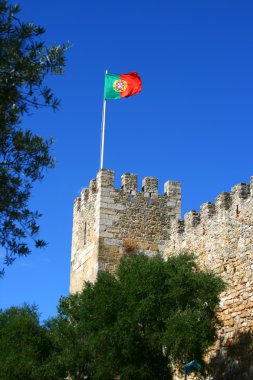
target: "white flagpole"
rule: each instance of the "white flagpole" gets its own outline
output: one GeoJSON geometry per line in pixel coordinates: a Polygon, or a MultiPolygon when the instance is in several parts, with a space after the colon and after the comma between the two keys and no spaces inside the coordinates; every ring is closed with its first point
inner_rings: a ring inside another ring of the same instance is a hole
{"type": "MultiPolygon", "coordinates": [[[[106,111],[106,101],[104,98],[103,103],[102,120],[101,137],[101,144],[100,161],[100,169],[104,168],[103,167],[104,153],[104,147],[105,129],[106,111]]],[[[108,72],[108,70],[106,70],[105,73],[106,75],[108,72]]]]}

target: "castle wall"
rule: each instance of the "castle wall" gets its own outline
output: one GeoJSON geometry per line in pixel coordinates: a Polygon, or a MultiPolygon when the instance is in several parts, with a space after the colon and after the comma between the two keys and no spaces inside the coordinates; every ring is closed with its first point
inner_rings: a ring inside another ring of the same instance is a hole
{"type": "MultiPolygon", "coordinates": [[[[233,187],[231,193],[224,192],[217,197],[215,203],[207,202],[200,207],[200,212],[192,211],[186,214],[184,220],[180,220],[181,210],[181,182],[167,181],[164,186],[164,195],[158,195],[158,178],[148,177],[143,179],[141,192],[137,187],[137,175],[127,173],[122,176],[121,189],[115,189],[114,184],[114,172],[103,168],[98,174],[96,179],[91,181],[89,188],[82,191],[81,196],[76,199],[74,205],[70,292],[74,293],[82,289],[85,281],[95,282],[99,270],[105,270],[114,273],[121,256],[131,251],[142,251],[149,255],[155,254],[158,250],[165,258],[183,252],[193,252],[201,269],[214,271],[224,279],[227,285],[226,290],[221,294],[220,305],[220,315],[223,325],[219,332],[219,338],[216,348],[228,347],[238,333],[253,332],[253,176],[250,184],[239,184],[233,187]]],[[[252,375],[249,371],[248,379],[252,375]]]]}
{"type": "Polygon", "coordinates": [[[95,281],[98,269],[98,243],[99,239],[98,230],[98,222],[99,208],[96,206],[99,202],[99,196],[96,184],[96,180],[92,180],[90,183],[89,189],[83,189],[80,197],[77,197],[74,202],[72,238],[71,268],[70,277],[70,292],[74,293],[81,290],[83,285],[84,281],[95,281]]]}
{"type": "Polygon", "coordinates": [[[167,181],[164,186],[165,190],[165,195],[158,195],[158,178],[147,177],[142,180],[142,191],[137,190],[137,176],[129,173],[123,175],[121,189],[115,189],[114,184],[114,171],[103,169],[98,172],[97,179],[92,181],[89,189],[83,189],[81,196],[75,200],[73,224],[70,292],[74,292],[82,290],[84,281],[95,281],[98,270],[105,270],[114,272],[120,258],[123,254],[132,250],[141,250],[149,254],[154,254],[158,251],[163,252],[165,248],[165,242],[170,238],[170,221],[180,217],[181,211],[181,183],[173,181],[167,181]],[[84,241],[85,230],[87,235],[84,241]]]}
{"type": "Polygon", "coordinates": [[[212,270],[223,278],[227,285],[226,291],[222,293],[220,303],[220,316],[223,322],[223,326],[220,331],[220,343],[225,345],[229,344],[235,333],[239,333],[249,330],[253,330],[253,177],[251,177],[251,185],[245,184],[239,184],[233,187],[231,193],[222,193],[216,199],[215,204],[208,202],[202,205],[199,213],[195,211],[191,211],[185,215],[185,219],[176,221],[173,224],[170,238],[166,243],[165,258],[183,251],[188,252],[193,252],[200,267],[206,270],[212,270]]]}

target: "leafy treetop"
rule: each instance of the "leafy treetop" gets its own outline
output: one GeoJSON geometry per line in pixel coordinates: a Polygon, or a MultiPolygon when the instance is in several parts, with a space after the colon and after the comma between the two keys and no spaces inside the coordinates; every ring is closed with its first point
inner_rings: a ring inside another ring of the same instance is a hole
{"type": "Polygon", "coordinates": [[[191,255],[182,255],[164,260],[159,256],[150,258],[143,255],[122,258],[116,277],[109,273],[101,272],[94,284],[87,283],[82,293],[75,294],[61,299],[58,310],[58,315],[41,326],[36,308],[27,306],[0,311],[0,378],[7,380],[17,379],[36,380],[45,379],[49,380],[70,378],[74,380],[84,379],[91,380],[135,380],[172,379],[172,366],[179,368],[186,362],[196,358],[201,363],[205,351],[215,340],[217,327],[219,322],[216,315],[219,301],[219,294],[224,288],[223,282],[213,274],[200,271],[191,255]]]}
{"type": "Polygon", "coordinates": [[[105,272],[99,273],[97,280],[94,284],[87,283],[82,293],[63,298],[60,304],[58,324],[62,332],[61,337],[68,336],[67,331],[72,328],[75,332],[71,345],[77,349],[65,354],[73,364],[70,374],[75,378],[76,372],[93,380],[104,379],[109,380],[118,378],[122,380],[143,379],[172,379],[172,364],[181,367],[184,363],[194,359],[202,363],[204,351],[216,340],[216,330],[219,323],[216,315],[219,302],[219,294],[225,288],[222,280],[213,274],[204,272],[199,269],[191,255],[181,255],[164,261],[159,255],[151,258],[141,254],[136,256],[125,257],[121,260],[116,276],[105,272]]]}

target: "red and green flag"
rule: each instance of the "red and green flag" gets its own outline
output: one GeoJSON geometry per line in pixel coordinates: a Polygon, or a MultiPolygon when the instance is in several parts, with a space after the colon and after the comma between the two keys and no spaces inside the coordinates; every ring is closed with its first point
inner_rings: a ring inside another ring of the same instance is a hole
{"type": "Polygon", "coordinates": [[[142,82],[140,76],[135,72],[124,74],[111,74],[105,73],[105,77],[104,100],[113,99],[118,99],[131,96],[139,93],[142,89],[142,82]]]}

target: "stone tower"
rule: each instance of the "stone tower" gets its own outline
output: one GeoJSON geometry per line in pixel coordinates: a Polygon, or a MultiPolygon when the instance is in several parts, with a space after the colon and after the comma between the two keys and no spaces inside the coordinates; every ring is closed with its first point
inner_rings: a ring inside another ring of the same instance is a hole
{"type": "Polygon", "coordinates": [[[158,178],[146,177],[142,180],[142,191],[137,190],[137,175],[127,173],[121,176],[121,189],[114,189],[114,172],[103,168],[97,175],[96,179],[91,180],[88,189],[83,189],[80,197],[76,198],[74,204],[72,244],[70,292],[73,293],[81,290],[85,281],[95,282],[98,271],[103,270],[114,272],[121,256],[126,252],[133,250],[143,251],[148,254],[153,254],[158,251],[164,253],[166,241],[170,239],[171,222],[181,218],[181,182],[167,181],[164,185],[164,195],[158,195],[158,178]]]}

